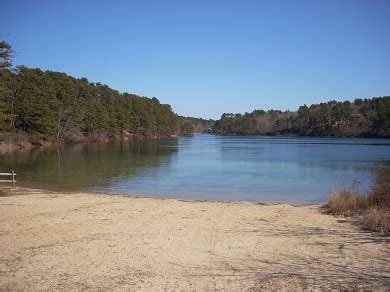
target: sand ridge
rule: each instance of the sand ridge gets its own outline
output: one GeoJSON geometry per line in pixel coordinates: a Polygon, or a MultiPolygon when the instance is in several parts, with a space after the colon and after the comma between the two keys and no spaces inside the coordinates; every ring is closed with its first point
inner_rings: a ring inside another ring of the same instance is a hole
{"type": "Polygon", "coordinates": [[[241,202],[186,202],[175,200],[81,193],[55,193],[26,191],[24,195],[0,197],[0,288],[21,289],[85,289],[108,288],[143,290],[167,289],[182,290],[242,290],[312,288],[390,288],[389,238],[365,232],[342,219],[322,214],[317,206],[266,205],[241,202]]]}

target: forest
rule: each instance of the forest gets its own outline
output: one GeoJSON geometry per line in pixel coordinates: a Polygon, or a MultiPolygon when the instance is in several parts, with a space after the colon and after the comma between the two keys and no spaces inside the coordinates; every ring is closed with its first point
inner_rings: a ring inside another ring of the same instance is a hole
{"type": "Polygon", "coordinates": [[[186,117],[180,116],[178,117],[179,127],[179,131],[180,135],[191,135],[195,133],[210,133],[215,122],[214,120],[210,119],[206,119],[191,117],[186,117]]]}
{"type": "Polygon", "coordinates": [[[24,66],[12,67],[13,48],[6,42],[0,40],[0,143],[9,142],[15,143],[26,142],[38,145],[47,142],[77,142],[122,139],[126,140],[144,137],[161,137],[177,135],[190,135],[201,132],[210,132],[222,135],[278,135],[372,137],[390,137],[390,96],[376,97],[369,99],[356,99],[352,102],[331,101],[310,106],[302,105],[297,111],[263,110],[255,110],[250,113],[240,114],[224,113],[218,121],[189,117],[178,116],[168,104],[161,104],[158,99],[140,96],[126,92],[122,93],[103,84],[90,82],[85,78],[75,78],[64,73],[43,70],[24,66]]]}
{"type": "Polygon", "coordinates": [[[0,142],[8,139],[28,141],[38,145],[44,141],[73,142],[120,139],[129,139],[141,137],[162,137],[176,135],[190,135],[196,131],[200,131],[206,127],[211,127],[208,120],[186,117],[180,117],[172,111],[171,106],[167,104],[161,104],[157,98],[149,98],[125,92],[121,93],[101,83],[91,83],[85,78],[75,78],[64,73],[49,71],[23,66],[11,67],[12,49],[8,43],[0,41],[0,142]]]}
{"type": "Polygon", "coordinates": [[[390,137],[390,96],[376,97],[369,99],[356,99],[352,102],[347,101],[341,102],[335,101],[331,101],[324,103],[314,104],[309,107],[305,105],[299,107],[298,111],[262,110],[255,110],[250,113],[240,114],[224,113],[219,120],[216,121],[213,130],[214,133],[222,135],[283,135],[316,136],[353,137],[390,137]]]}

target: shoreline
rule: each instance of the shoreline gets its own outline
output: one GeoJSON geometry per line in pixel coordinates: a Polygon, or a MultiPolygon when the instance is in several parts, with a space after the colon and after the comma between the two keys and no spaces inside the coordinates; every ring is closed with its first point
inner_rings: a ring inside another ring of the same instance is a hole
{"type": "Polygon", "coordinates": [[[32,143],[28,141],[20,142],[0,142],[0,156],[21,151],[26,151],[44,149],[48,149],[60,147],[72,146],[86,144],[97,144],[120,143],[129,143],[137,141],[150,140],[168,139],[180,137],[179,135],[159,136],[143,136],[134,134],[127,137],[118,137],[103,139],[96,138],[92,139],[87,138],[86,136],[84,140],[67,141],[63,140],[57,141],[58,140],[50,141],[42,141],[37,144],[32,143]]]}
{"type": "Polygon", "coordinates": [[[103,144],[112,143],[126,143],[145,140],[154,140],[175,138],[182,137],[190,137],[198,135],[212,135],[222,137],[257,137],[300,138],[318,138],[351,139],[374,139],[389,140],[390,137],[374,136],[344,136],[310,135],[311,136],[292,134],[277,134],[273,135],[259,134],[246,135],[232,134],[204,133],[192,133],[192,135],[180,135],[158,136],[147,136],[135,135],[127,137],[100,139],[92,139],[86,138],[83,140],[79,140],[68,142],[64,140],[58,141],[48,141],[40,142],[36,145],[30,142],[17,142],[13,143],[5,142],[0,142],[0,155],[4,155],[20,151],[28,151],[36,149],[47,149],[59,147],[99,143],[103,144]]]}
{"type": "Polygon", "coordinates": [[[304,202],[282,201],[262,201],[240,200],[227,200],[205,199],[180,198],[170,197],[163,197],[156,195],[152,195],[124,193],[116,193],[80,190],[74,191],[57,191],[24,187],[20,187],[16,186],[15,188],[9,187],[5,187],[0,185],[0,191],[6,189],[11,195],[22,195],[26,193],[34,193],[61,194],[71,195],[72,194],[87,194],[95,196],[115,196],[127,198],[151,199],[160,200],[174,200],[179,202],[192,203],[211,203],[234,204],[248,204],[269,206],[280,205],[288,205],[293,207],[297,207],[312,206],[320,208],[326,203],[324,202],[304,202]]]}
{"type": "Polygon", "coordinates": [[[388,255],[389,238],[362,231],[342,218],[321,214],[318,205],[292,206],[287,204],[269,205],[241,202],[180,201],[176,199],[149,198],[119,195],[80,193],[64,193],[19,189],[17,195],[0,196],[0,289],[102,289],[162,290],[213,290],[220,289],[243,290],[274,289],[333,288],[386,289],[390,284],[390,275],[388,255]]]}

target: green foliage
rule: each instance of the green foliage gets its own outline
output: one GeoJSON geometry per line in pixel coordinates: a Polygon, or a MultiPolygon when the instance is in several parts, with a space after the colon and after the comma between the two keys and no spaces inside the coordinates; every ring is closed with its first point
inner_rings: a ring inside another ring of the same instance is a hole
{"type": "Polygon", "coordinates": [[[4,132],[8,132],[12,131],[14,116],[12,112],[12,108],[13,104],[12,100],[8,100],[8,96],[10,95],[8,91],[7,84],[11,75],[8,69],[11,65],[11,59],[13,52],[10,45],[7,42],[0,40],[0,131],[4,132]]]}
{"type": "Polygon", "coordinates": [[[13,128],[13,124],[15,116],[13,113],[13,106],[12,93],[7,86],[7,81],[8,83],[11,75],[11,73],[9,70],[0,69],[0,131],[5,132],[11,132],[13,128]]]}
{"type": "Polygon", "coordinates": [[[172,111],[169,105],[162,104],[155,98],[151,99],[127,93],[121,93],[99,83],[89,83],[85,78],[77,79],[62,73],[29,68],[22,66],[13,71],[3,69],[0,73],[0,126],[2,131],[16,132],[21,131],[28,133],[35,140],[71,140],[86,139],[90,136],[96,136],[103,133],[112,138],[120,137],[123,131],[144,136],[165,136],[176,134],[177,122],[177,116],[172,111]]]}
{"type": "Polygon", "coordinates": [[[158,137],[176,134],[177,130],[177,116],[172,110],[170,105],[161,104],[157,98],[149,98],[127,93],[121,93],[101,83],[91,83],[85,78],[77,79],[60,72],[44,71],[21,66],[15,69],[9,69],[11,65],[12,50],[9,44],[0,40],[0,132],[12,134],[18,132],[27,133],[32,141],[39,142],[43,140],[58,141],[86,140],[101,135],[112,138],[120,138],[124,133],[137,135],[158,137]]]}
{"type": "Polygon", "coordinates": [[[220,120],[216,121],[213,130],[215,133],[225,135],[294,135],[317,136],[353,136],[376,137],[390,137],[390,96],[367,99],[356,99],[353,103],[332,101],[326,103],[314,104],[309,107],[305,105],[301,106],[296,112],[269,110],[271,111],[256,110],[251,113],[239,114],[226,113],[222,115],[220,120]]]}
{"type": "Polygon", "coordinates": [[[10,67],[11,65],[11,58],[13,54],[10,44],[2,40],[0,40],[0,69],[5,69],[10,67]]]}
{"type": "Polygon", "coordinates": [[[185,121],[180,125],[179,129],[179,133],[182,135],[188,136],[193,134],[194,132],[194,125],[189,121],[185,121]]]}
{"type": "Polygon", "coordinates": [[[191,135],[194,133],[201,133],[210,132],[212,127],[213,127],[215,121],[210,119],[208,120],[199,118],[179,116],[177,120],[178,120],[178,134],[181,135],[191,135]]]}
{"type": "Polygon", "coordinates": [[[390,137],[390,97],[366,99],[356,99],[353,103],[332,101],[308,106],[301,106],[297,112],[270,110],[256,110],[251,113],[240,114],[224,113],[218,121],[200,119],[191,117],[179,117],[174,113],[169,105],[161,104],[157,98],[147,98],[128,93],[121,93],[101,83],[91,83],[85,78],[77,79],[60,72],[44,71],[21,66],[15,69],[10,69],[11,65],[12,50],[9,44],[0,40],[0,132],[12,134],[19,132],[27,133],[34,140],[55,140],[60,141],[85,140],[103,134],[111,138],[121,137],[125,133],[143,136],[168,136],[173,134],[190,135],[196,132],[208,132],[212,128],[215,133],[231,135],[278,135],[282,134],[328,136],[357,136],[390,137]]]}

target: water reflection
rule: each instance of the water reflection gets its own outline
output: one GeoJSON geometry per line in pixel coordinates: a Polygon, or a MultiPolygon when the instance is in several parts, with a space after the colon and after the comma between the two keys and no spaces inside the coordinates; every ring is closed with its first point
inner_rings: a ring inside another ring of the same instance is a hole
{"type": "Polygon", "coordinates": [[[390,140],[382,139],[349,139],[298,137],[225,137],[206,135],[162,140],[149,140],[118,144],[91,144],[47,150],[39,150],[1,158],[0,171],[14,169],[20,174],[19,179],[24,186],[57,190],[83,190],[144,195],[188,199],[239,200],[248,200],[274,202],[320,202],[325,200],[328,191],[333,187],[349,185],[355,181],[359,182],[362,189],[368,188],[375,163],[390,163],[390,140]]]}
{"type": "Polygon", "coordinates": [[[37,149],[15,153],[11,155],[0,157],[0,165],[3,170],[15,169],[18,174],[19,186],[22,186],[52,190],[63,190],[67,191],[78,190],[84,190],[91,187],[107,187],[124,177],[127,178],[136,176],[148,169],[160,168],[164,169],[169,167],[172,157],[177,151],[177,139],[169,139],[165,140],[144,140],[125,143],[99,144],[100,143],[83,144],[47,149],[37,149]]]}

